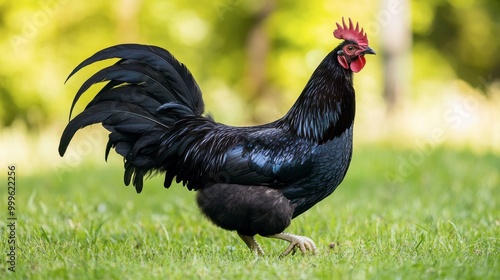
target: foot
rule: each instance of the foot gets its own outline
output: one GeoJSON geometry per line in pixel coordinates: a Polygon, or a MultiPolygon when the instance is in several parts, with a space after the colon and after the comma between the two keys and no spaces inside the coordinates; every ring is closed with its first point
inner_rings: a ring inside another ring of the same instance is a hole
{"type": "Polygon", "coordinates": [[[260,245],[257,243],[254,237],[255,236],[248,236],[239,234],[239,236],[256,256],[264,256],[264,252],[260,245]]]}
{"type": "Polygon", "coordinates": [[[313,254],[316,254],[317,250],[317,248],[314,242],[310,238],[302,236],[286,233],[281,233],[274,235],[268,237],[270,237],[288,241],[290,244],[288,248],[279,256],[283,257],[286,256],[291,252],[295,253],[295,252],[298,247],[303,254],[304,254],[308,251],[312,251],[313,254]]]}

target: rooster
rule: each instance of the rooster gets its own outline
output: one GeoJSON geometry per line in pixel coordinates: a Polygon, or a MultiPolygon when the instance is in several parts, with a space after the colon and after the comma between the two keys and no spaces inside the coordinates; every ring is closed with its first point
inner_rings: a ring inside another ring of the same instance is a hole
{"type": "Polygon", "coordinates": [[[289,245],[281,255],[285,256],[298,249],[303,253],[318,251],[315,243],[309,238],[284,232],[292,220],[332,193],[343,180],[351,160],[352,150],[353,125],[355,113],[355,92],[353,86],[353,73],[362,70],[366,63],[365,54],[376,54],[368,45],[367,34],[350,20],[348,26],[343,19],[332,34],[343,41],[324,58],[312,75],[295,103],[285,116],[271,123],[252,127],[233,127],[216,122],[208,115],[204,114],[204,104],[201,91],[189,70],[166,50],[155,46],[124,44],[103,49],[81,63],[70,74],[68,79],[85,66],[104,59],[119,58],[116,63],[99,71],[82,84],[71,105],[70,120],[61,137],[59,151],[62,157],[74,135],[80,128],[100,122],[110,133],[105,155],[106,160],[112,148],[124,158],[124,185],[133,184],[138,194],[142,191],[145,175],[164,173],[164,187],[169,188],[173,180],[197,192],[196,202],[204,215],[216,225],[224,229],[237,232],[239,236],[256,255],[265,254],[254,236],[259,235],[288,241],[289,245]],[[82,94],[98,82],[107,82],[80,114],[71,119],[72,110],[82,94]]]}

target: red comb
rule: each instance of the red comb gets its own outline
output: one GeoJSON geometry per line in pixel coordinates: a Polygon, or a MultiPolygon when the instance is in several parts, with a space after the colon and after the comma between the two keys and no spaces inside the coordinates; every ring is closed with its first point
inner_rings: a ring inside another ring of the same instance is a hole
{"type": "Polygon", "coordinates": [[[337,28],[333,33],[334,37],[338,39],[349,40],[350,40],[354,41],[358,43],[358,45],[364,46],[368,46],[368,41],[367,37],[362,28],[359,31],[359,25],[357,22],[355,28],[350,18],[349,19],[349,28],[345,23],[344,18],[342,18],[342,26],[338,23],[336,23],[337,27],[337,28]]]}

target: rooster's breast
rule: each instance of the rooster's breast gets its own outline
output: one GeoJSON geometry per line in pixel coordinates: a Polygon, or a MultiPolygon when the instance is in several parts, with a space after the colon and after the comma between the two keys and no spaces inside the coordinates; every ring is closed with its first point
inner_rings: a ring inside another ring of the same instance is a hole
{"type": "Polygon", "coordinates": [[[350,164],[352,153],[352,147],[353,131],[352,126],[338,137],[318,146],[313,152],[312,157],[313,166],[312,171],[309,175],[296,183],[284,189],[283,193],[291,202],[295,206],[294,217],[298,216],[332,193],[343,180],[350,164]]]}

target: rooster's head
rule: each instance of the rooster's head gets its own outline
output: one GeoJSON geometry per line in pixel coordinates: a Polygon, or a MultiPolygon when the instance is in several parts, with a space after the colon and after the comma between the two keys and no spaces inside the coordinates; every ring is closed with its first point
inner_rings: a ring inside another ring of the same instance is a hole
{"type": "Polygon", "coordinates": [[[333,32],[334,38],[346,40],[339,46],[340,48],[337,53],[337,58],[340,65],[346,69],[349,69],[356,73],[360,71],[366,63],[365,54],[376,54],[368,45],[368,39],[362,28],[361,31],[357,22],[355,28],[350,18],[349,19],[349,27],[345,23],[344,18],[342,18],[342,26],[337,22],[337,29],[333,32]]]}

